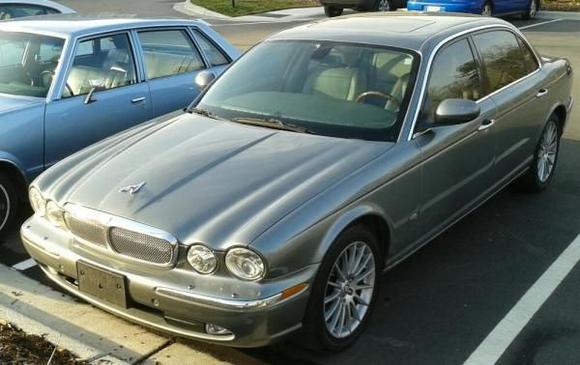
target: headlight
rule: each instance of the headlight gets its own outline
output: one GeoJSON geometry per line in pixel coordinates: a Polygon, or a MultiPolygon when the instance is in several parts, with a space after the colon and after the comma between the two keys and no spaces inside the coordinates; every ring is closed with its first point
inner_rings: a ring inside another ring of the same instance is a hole
{"type": "Polygon", "coordinates": [[[217,259],[213,252],[208,248],[202,245],[194,245],[189,248],[187,259],[191,266],[198,272],[202,274],[209,274],[216,270],[217,264],[217,259]]]}
{"type": "Polygon", "coordinates": [[[40,216],[44,216],[46,212],[46,202],[43,197],[39,190],[33,187],[29,190],[29,199],[32,209],[33,207],[34,212],[40,216]]]}
{"type": "Polygon", "coordinates": [[[265,266],[263,260],[259,255],[248,249],[242,248],[232,248],[227,252],[225,260],[226,266],[231,273],[241,279],[248,280],[257,280],[264,276],[265,272],[265,266]]]}
{"type": "Polygon", "coordinates": [[[66,226],[63,209],[58,206],[55,202],[49,201],[46,205],[46,219],[55,226],[59,228],[65,228],[66,226]]]}

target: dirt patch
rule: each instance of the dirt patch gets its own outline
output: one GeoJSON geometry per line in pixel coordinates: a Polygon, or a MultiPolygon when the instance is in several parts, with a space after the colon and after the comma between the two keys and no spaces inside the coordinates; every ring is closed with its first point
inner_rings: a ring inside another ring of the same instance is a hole
{"type": "Polygon", "coordinates": [[[580,0],[545,0],[543,2],[542,9],[546,10],[569,11],[580,11],[580,0]]]}
{"type": "Polygon", "coordinates": [[[42,336],[28,335],[18,328],[11,324],[0,322],[0,364],[28,365],[31,364],[48,364],[49,360],[51,365],[83,365],[88,363],[77,359],[73,354],[66,350],[56,347],[42,336]]]}

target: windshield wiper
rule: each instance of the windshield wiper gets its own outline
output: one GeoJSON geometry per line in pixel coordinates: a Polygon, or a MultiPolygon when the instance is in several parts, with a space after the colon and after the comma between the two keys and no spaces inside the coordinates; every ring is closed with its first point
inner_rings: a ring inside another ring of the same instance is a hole
{"type": "Polygon", "coordinates": [[[235,122],[248,125],[258,126],[275,129],[290,131],[294,132],[310,134],[315,134],[310,130],[300,126],[277,119],[271,118],[246,118],[240,117],[231,119],[234,123],[235,122]]]}
{"type": "Polygon", "coordinates": [[[225,120],[225,119],[220,117],[214,113],[208,110],[200,108],[191,108],[187,110],[187,112],[192,113],[193,113],[207,117],[212,119],[219,120],[225,120]]]}

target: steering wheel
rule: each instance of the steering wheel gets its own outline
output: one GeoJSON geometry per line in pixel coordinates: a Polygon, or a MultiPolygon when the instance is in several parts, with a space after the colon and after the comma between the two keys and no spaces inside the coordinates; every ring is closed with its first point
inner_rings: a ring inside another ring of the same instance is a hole
{"type": "MultiPolygon", "coordinates": [[[[49,75],[52,77],[54,77],[55,73],[53,70],[43,70],[39,75],[40,80],[44,80],[43,79],[45,75],[49,75]]],[[[68,83],[65,83],[65,87],[70,94],[70,96],[74,96],[72,89],[68,83]]],[[[47,88],[51,85],[44,85],[42,86],[47,86],[47,88]]]]}
{"type": "Polygon", "coordinates": [[[372,96],[376,96],[384,98],[387,101],[385,102],[392,101],[398,109],[401,105],[401,103],[399,99],[390,94],[377,91],[367,91],[360,94],[355,98],[355,102],[359,103],[364,102],[364,100],[368,97],[372,96]]]}

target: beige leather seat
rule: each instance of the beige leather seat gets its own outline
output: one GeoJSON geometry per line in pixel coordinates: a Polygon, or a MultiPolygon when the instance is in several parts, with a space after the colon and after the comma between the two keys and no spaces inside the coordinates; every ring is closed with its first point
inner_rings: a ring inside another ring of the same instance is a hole
{"type": "Polygon", "coordinates": [[[189,72],[201,69],[204,67],[202,62],[194,57],[183,55],[177,55],[165,53],[149,51],[145,51],[144,54],[147,76],[148,79],[150,79],[189,72]]]}
{"type": "Polygon", "coordinates": [[[361,59],[362,50],[352,47],[335,46],[335,51],[340,54],[343,66],[329,68],[325,67],[315,70],[309,74],[305,83],[304,91],[308,93],[323,95],[343,100],[354,101],[356,97],[366,90],[367,79],[365,75],[357,66],[361,59]]]}

